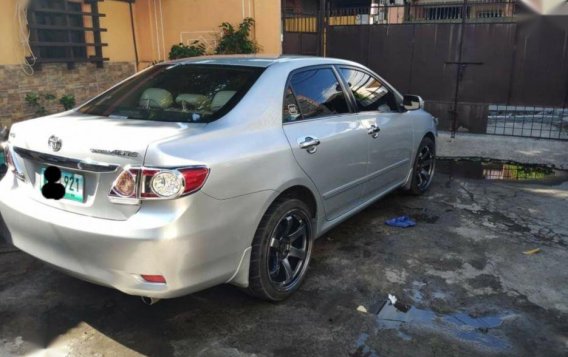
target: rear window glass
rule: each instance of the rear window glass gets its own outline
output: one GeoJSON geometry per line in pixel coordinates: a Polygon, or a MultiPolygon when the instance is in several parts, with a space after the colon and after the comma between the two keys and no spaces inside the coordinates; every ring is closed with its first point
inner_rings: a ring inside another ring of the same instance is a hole
{"type": "Polygon", "coordinates": [[[210,122],[219,118],[232,109],[246,93],[265,69],[253,67],[185,64],[174,64],[172,65],[157,65],[96,98],[79,109],[80,112],[87,114],[121,118],[174,122],[210,122]]]}

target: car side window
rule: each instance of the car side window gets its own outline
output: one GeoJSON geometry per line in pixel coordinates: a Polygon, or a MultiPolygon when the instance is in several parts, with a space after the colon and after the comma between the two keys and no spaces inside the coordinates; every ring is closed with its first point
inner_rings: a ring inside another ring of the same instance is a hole
{"type": "Polygon", "coordinates": [[[349,112],[349,108],[345,94],[336,76],[331,68],[316,68],[293,74],[290,82],[291,90],[288,88],[286,93],[284,113],[284,119],[289,121],[310,119],[349,112]],[[295,118],[294,109],[299,109],[299,115],[295,118]],[[294,101],[288,98],[295,97],[294,101]],[[298,108],[293,108],[295,103],[298,108]],[[292,113],[289,112],[292,108],[292,113]]]}
{"type": "Polygon", "coordinates": [[[300,113],[296,99],[292,91],[290,85],[286,89],[283,108],[283,122],[292,122],[301,119],[301,113],[300,113]]]}
{"type": "Polygon", "coordinates": [[[350,88],[355,98],[357,105],[359,111],[364,112],[370,111],[389,112],[397,112],[399,111],[395,95],[376,78],[362,71],[350,68],[341,68],[340,72],[350,88]]]}

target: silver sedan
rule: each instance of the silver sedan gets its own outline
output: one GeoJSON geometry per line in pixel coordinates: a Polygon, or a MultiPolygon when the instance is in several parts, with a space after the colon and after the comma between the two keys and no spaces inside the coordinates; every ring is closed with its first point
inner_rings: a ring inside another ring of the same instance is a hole
{"type": "Polygon", "coordinates": [[[423,101],[417,96],[404,96],[375,73],[357,63],[337,59],[309,57],[202,57],[158,64],[124,81],[72,111],[13,124],[5,153],[9,171],[0,184],[0,211],[3,221],[0,231],[16,247],[76,277],[154,300],[179,296],[227,282],[243,288],[256,297],[274,301],[282,300],[297,290],[305,277],[315,239],[389,192],[400,188],[419,195],[428,189],[434,175],[436,127],[434,118],[423,110],[423,101]]]}

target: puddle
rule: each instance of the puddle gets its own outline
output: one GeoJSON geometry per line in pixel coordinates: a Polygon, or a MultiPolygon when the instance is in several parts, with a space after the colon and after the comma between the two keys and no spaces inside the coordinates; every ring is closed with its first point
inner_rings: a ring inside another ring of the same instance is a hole
{"type": "Polygon", "coordinates": [[[513,315],[505,313],[498,315],[492,315],[477,317],[473,317],[465,313],[461,312],[449,314],[440,314],[428,309],[420,309],[410,305],[403,304],[397,301],[394,305],[387,301],[376,311],[378,327],[382,329],[395,330],[402,339],[409,340],[413,338],[407,333],[413,329],[425,330],[436,333],[442,333],[452,338],[477,345],[486,349],[502,351],[511,347],[509,343],[501,337],[495,335],[492,330],[500,327],[506,318],[513,315]]]}
{"type": "Polygon", "coordinates": [[[564,170],[555,169],[545,165],[537,165],[523,164],[516,162],[477,158],[438,158],[436,164],[436,171],[455,177],[459,177],[471,179],[490,180],[549,183],[553,184],[568,181],[568,171],[564,170]]]}
{"type": "Polygon", "coordinates": [[[368,346],[367,345],[366,343],[369,336],[367,333],[364,333],[360,334],[356,342],[356,348],[355,352],[350,354],[351,357],[378,357],[378,354],[368,346]]]}

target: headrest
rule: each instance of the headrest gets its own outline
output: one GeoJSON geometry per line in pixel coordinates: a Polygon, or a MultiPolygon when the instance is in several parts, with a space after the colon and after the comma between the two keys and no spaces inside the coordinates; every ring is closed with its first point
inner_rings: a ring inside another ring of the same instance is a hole
{"type": "Polygon", "coordinates": [[[220,109],[235,95],[236,91],[220,91],[216,93],[211,102],[210,108],[212,111],[216,111],[220,109]]]}
{"type": "Polygon", "coordinates": [[[194,94],[184,93],[178,95],[175,100],[177,104],[182,104],[182,102],[186,103],[193,106],[198,106],[202,103],[208,99],[205,95],[198,94],[194,94]]]}
{"type": "Polygon", "coordinates": [[[145,90],[140,98],[139,105],[144,107],[159,108],[166,108],[170,107],[173,103],[173,99],[172,94],[168,91],[164,89],[156,88],[149,88],[145,90]]]}

